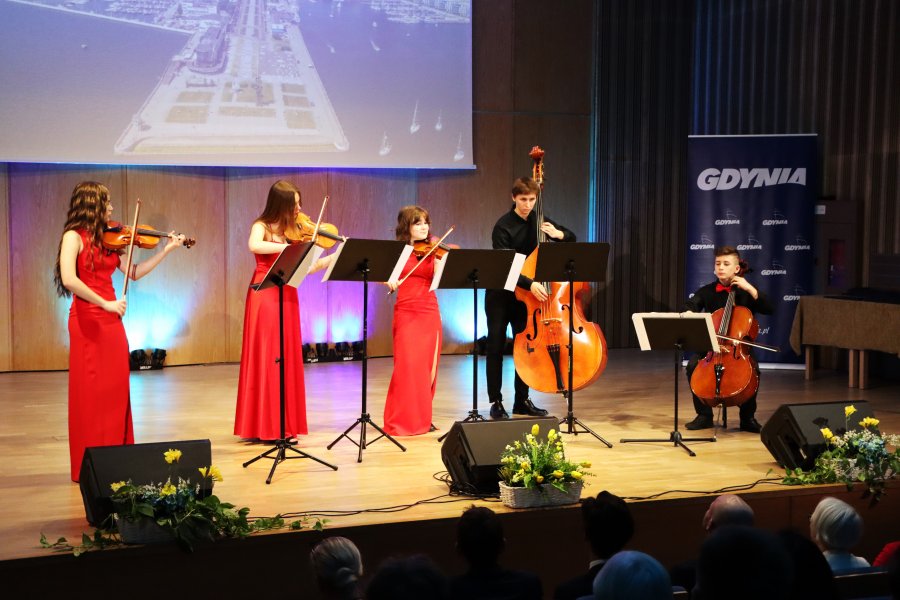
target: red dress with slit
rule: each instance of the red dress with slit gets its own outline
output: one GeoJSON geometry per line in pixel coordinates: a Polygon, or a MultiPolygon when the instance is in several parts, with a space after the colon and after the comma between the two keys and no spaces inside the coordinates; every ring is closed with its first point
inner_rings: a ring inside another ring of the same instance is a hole
{"type": "MultiPolygon", "coordinates": [[[[432,423],[432,404],[435,392],[442,337],[442,324],[436,294],[429,290],[434,273],[434,257],[430,256],[398,287],[393,320],[393,346],[394,368],[387,395],[384,412],[384,430],[391,435],[402,436],[416,435],[428,432],[432,423]]],[[[412,253],[401,273],[401,279],[418,263],[418,258],[412,253]]]]}
{"type": "MultiPolygon", "coordinates": [[[[278,287],[274,286],[258,292],[249,288],[246,299],[234,434],[246,439],[274,440],[280,438],[280,392],[279,365],[275,362],[279,354],[279,294],[278,287]]],[[[285,435],[290,437],[307,433],[301,330],[297,289],[291,286],[284,286],[285,412],[285,435]]],[[[260,283],[279,254],[255,254],[256,268],[250,284],[260,283]]]]}
{"type": "MultiPolygon", "coordinates": [[[[134,444],[134,437],[130,404],[129,369],[129,348],[122,319],[115,313],[108,312],[96,305],[75,296],[69,312],[68,328],[70,341],[69,369],[68,416],[71,479],[77,482],[85,447],[134,444]]],[[[76,273],[79,279],[105,300],[116,299],[111,276],[121,263],[119,255],[91,245],[87,230],[78,230],[84,247],[76,259],[76,273]]]]}

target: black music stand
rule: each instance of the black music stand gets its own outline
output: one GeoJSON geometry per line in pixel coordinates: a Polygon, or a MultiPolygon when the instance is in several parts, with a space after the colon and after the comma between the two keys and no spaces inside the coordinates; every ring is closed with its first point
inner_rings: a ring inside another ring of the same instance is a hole
{"type": "MultiPolygon", "coordinates": [[[[478,412],[478,354],[477,349],[478,289],[501,289],[514,290],[521,267],[514,269],[515,251],[510,249],[485,250],[481,249],[458,249],[448,253],[444,259],[445,264],[440,274],[439,287],[443,289],[471,289],[473,293],[473,338],[472,359],[473,369],[472,408],[462,422],[481,421],[486,419],[478,412]]],[[[449,431],[437,440],[442,443],[449,431]]]]}
{"type": "Polygon", "coordinates": [[[402,267],[399,263],[403,250],[408,246],[404,241],[384,240],[350,239],[340,245],[336,259],[323,279],[329,281],[363,281],[363,325],[362,358],[361,413],[359,418],[330,444],[326,447],[330,449],[344,437],[359,447],[358,462],[362,462],[362,453],[365,448],[384,436],[404,452],[406,448],[372,421],[367,409],[367,346],[368,284],[370,279],[380,282],[389,280],[394,272],[398,274],[402,267]],[[366,428],[367,424],[377,430],[381,435],[370,441],[366,440],[366,428]],[[359,443],[347,434],[357,426],[360,426],[359,443]]]}
{"type": "MultiPolygon", "coordinates": [[[[556,243],[548,242],[539,245],[534,281],[545,282],[567,281],[569,285],[568,307],[574,306],[574,282],[586,282],[605,281],[607,264],[610,247],[609,243],[556,243]]],[[[589,433],[611,449],[612,444],[585,425],[574,414],[573,394],[574,314],[572,310],[568,310],[569,319],[568,360],[568,375],[567,386],[560,388],[561,392],[567,400],[567,415],[559,421],[560,425],[567,424],[566,431],[560,426],[560,433],[589,433]]],[[[560,380],[560,365],[556,363],[557,379],[560,380]]],[[[548,292],[550,291],[549,285],[544,285],[548,292]]]]}
{"type": "Polygon", "coordinates": [[[634,313],[632,318],[642,351],[674,348],[674,415],[673,430],[667,439],[622,439],[620,443],[641,442],[672,442],[674,446],[680,446],[691,456],[697,455],[682,442],[715,442],[717,437],[705,438],[683,438],[678,428],[678,391],[681,361],[684,350],[705,354],[711,350],[719,350],[710,313],[634,313]]]}
{"type": "MultiPolygon", "coordinates": [[[[288,459],[309,458],[334,470],[338,467],[302,451],[290,444],[285,437],[285,380],[284,351],[284,285],[299,285],[317,254],[311,251],[316,245],[309,243],[287,245],[270,268],[262,282],[252,287],[258,292],[274,286],[278,286],[279,326],[279,356],[275,359],[279,366],[280,400],[280,435],[273,447],[243,464],[245,468],[261,458],[269,458],[274,461],[265,484],[270,484],[276,468],[279,463],[288,459]],[[290,450],[300,456],[286,456],[286,450],[290,450]],[[274,452],[276,456],[269,456],[274,452]]],[[[296,358],[302,362],[302,355],[296,358]]]]}

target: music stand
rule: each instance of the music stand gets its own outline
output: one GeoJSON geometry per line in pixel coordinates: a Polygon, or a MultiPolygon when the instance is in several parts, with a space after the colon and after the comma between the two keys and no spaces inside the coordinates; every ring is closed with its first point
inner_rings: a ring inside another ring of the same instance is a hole
{"type": "Polygon", "coordinates": [[[680,446],[692,457],[697,455],[683,443],[700,441],[715,442],[716,436],[709,438],[683,438],[678,428],[678,391],[681,361],[684,350],[705,354],[711,350],[718,351],[718,345],[710,313],[634,313],[632,318],[642,351],[674,348],[674,416],[673,429],[668,439],[622,439],[620,443],[641,442],[672,442],[674,446],[680,446]]]}
{"type": "MultiPolygon", "coordinates": [[[[453,289],[471,289],[473,293],[473,335],[472,362],[473,366],[472,391],[472,408],[461,422],[482,421],[486,419],[478,412],[478,354],[477,349],[478,289],[505,289],[513,292],[525,257],[511,249],[484,250],[480,249],[457,249],[448,253],[443,261],[443,265],[437,268],[432,288],[453,289]],[[517,261],[516,256],[522,257],[517,261]]],[[[449,431],[437,439],[440,443],[448,435],[449,431]]]]}
{"type": "Polygon", "coordinates": [[[363,281],[363,321],[362,360],[361,413],[359,418],[330,444],[326,447],[330,449],[339,441],[345,437],[359,447],[358,462],[362,462],[363,449],[384,436],[404,452],[406,448],[372,421],[367,409],[367,344],[368,284],[370,279],[381,282],[397,276],[402,269],[401,260],[405,261],[410,252],[403,253],[405,248],[413,249],[401,240],[377,240],[351,239],[341,244],[337,252],[337,257],[323,277],[323,281],[363,281]],[[366,429],[367,425],[376,429],[381,435],[370,441],[366,440],[366,429]],[[360,425],[359,442],[351,438],[348,433],[360,425]]]}
{"type": "MultiPolygon", "coordinates": [[[[269,458],[273,460],[272,466],[265,484],[270,484],[276,468],[278,464],[288,459],[309,458],[334,470],[338,467],[300,450],[288,443],[285,434],[285,374],[284,351],[284,286],[289,284],[295,286],[299,284],[320,252],[310,252],[316,245],[308,243],[286,245],[261,282],[252,286],[256,293],[274,286],[278,286],[279,328],[279,354],[276,361],[279,365],[280,403],[280,436],[273,447],[243,464],[244,468],[262,458],[269,458]],[[300,456],[286,456],[286,450],[290,450],[300,456]],[[276,456],[269,456],[274,452],[276,456]]],[[[302,357],[297,358],[302,361],[302,357]]]]}
{"type": "MultiPolygon", "coordinates": [[[[545,282],[567,281],[569,283],[568,306],[574,306],[574,282],[584,282],[605,281],[607,264],[610,247],[608,243],[548,243],[539,244],[534,281],[545,282]]],[[[574,312],[570,309],[568,313],[569,318],[568,355],[568,375],[567,386],[561,392],[567,400],[567,415],[559,421],[560,425],[567,424],[567,429],[560,428],[560,433],[589,433],[611,449],[613,445],[588,427],[575,416],[573,399],[574,391],[573,357],[574,351],[574,312]]],[[[560,365],[556,364],[555,369],[559,370],[560,365]]],[[[557,372],[558,379],[561,374],[557,372]]]]}

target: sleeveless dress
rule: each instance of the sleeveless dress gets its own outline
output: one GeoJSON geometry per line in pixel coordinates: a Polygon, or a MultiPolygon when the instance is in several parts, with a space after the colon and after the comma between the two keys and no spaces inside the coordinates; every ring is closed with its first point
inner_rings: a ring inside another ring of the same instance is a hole
{"type": "MultiPolygon", "coordinates": [[[[77,482],[85,447],[132,444],[134,440],[130,402],[129,371],[129,348],[122,319],[115,313],[108,312],[96,305],[75,296],[69,312],[68,329],[70,338],[68,412],[71,479],[77,482]]],[[[84,246],[76,261],[76,275],[91,289],[107,301],[116,299],[112,281],[112,274],[120,263],[119,255],[91,245],[87,230],[78,230],[84,246]]]]}
{"type": "MultiPolygon", "coordinates": [[[[279,354],[279,294],[277,286],[258,292],[249,288],[246,299],[234,434],[246,439],[274,440],[280,438],[280,390],[279,365],[275,362],[279,354]]],[[[284,286],[285,411],[285,434],[287,438],[308,433],[307,428],[299,305],[297,289],[291,286],[284,286]]],[[[250,284],[261,282],[279,254],[255,254],[256,268],[250,284]]]]}
{"type": "MultiPolygon", "coordinates": [[[[434,273],[434,257],[430,256],[398,289],[393,318],[393,346],[394,368],[385,404],[383,429],[391,435],[406,436],[427,433],[432,423],[432,404],[435,392],[442,337],[442,324],[436,294],[429,290],[434,273]]],[[[418,258],[412,253],[401,273],[401,279],[418,263],[418,258]]]]}

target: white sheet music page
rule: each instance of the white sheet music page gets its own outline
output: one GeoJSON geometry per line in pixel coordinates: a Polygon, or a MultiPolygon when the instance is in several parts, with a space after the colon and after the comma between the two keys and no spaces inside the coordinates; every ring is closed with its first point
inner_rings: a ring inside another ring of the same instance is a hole
{"type": "Polygon", "coordinates": [[[520,274],[527,256],[517,252],[512,263],[512,265],[503,289],[510,291],[514,291],[520,274]]]}
{"type": "Polygon", "coordinates": [[[405,245],[398,260],[392,271],[388,281],[399,281],[401,272],[414,248],[410,245],[405,245]]]}
{"type": "Polygon", "coordinates": [[[306,255],[291,278],[286,284],[296,288],[297,288],[305,278],[313,264],[320,257],[324,249],[318,246],[314,246],[306,255]]]}
{"type": "Polygon", "coordinates": [[[428,291],[433,291],[438,288],[441,280],[443,271],[447,261],[450,255],[449,251],[442,259],[435,260],[434,273],[433,279],[430,287],[428,291]]]}

